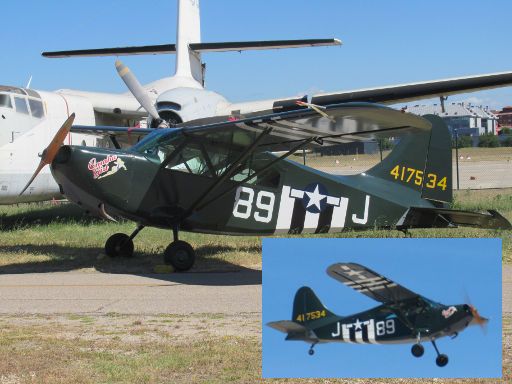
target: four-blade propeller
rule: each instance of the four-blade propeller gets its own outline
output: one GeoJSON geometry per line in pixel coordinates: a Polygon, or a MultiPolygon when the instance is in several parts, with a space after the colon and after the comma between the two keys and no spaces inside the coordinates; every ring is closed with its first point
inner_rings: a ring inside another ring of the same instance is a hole
{"type": "Polygon", "coordinates": [[[39,173],[46,165],[51,164],[69,132],[73,123],[75,118],[75,114],[73,112],[64,123],[55,135],[48,147],[43,151],[40,162],[34,173],[19,195],[21,196],[31,184],[35,178],[39,173]]]}

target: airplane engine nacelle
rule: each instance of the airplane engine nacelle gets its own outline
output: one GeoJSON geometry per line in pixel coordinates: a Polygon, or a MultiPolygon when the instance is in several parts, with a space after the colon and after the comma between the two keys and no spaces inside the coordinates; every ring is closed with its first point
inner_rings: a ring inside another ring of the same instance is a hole
{"type": "Polygon", "coordinates": [[[227,100],[220,95],[214,92],[202,89],[186,88],[175,88],[162,93],[158,98],[156,104],[156,108],[161,118],[173,125],[202,118],[216,116],[218,111],[228,104],[227,100]]]}

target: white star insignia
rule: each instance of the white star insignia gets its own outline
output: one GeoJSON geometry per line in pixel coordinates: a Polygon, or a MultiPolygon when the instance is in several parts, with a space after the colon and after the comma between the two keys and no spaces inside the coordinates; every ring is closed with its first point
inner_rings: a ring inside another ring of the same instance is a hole
{"type": "Polygon", "coordinates": [[[360,319],[356,319],[356,322],[354,323],[356,332],[358,330],[362,330],[362,325],[363,323],[358,320],[360,319]]]}
{"type": "Polygon", "coordinates": [[[308,208],[313,205],[317,207],[320,211],[321,207],[320,204],[321,200],[325,199],[326,195],[319,193],[319,187],[317,183],[315,190],[312,192],[305,191],[309,198],[309,200],[308,204],[306,208],[308,208]]]}

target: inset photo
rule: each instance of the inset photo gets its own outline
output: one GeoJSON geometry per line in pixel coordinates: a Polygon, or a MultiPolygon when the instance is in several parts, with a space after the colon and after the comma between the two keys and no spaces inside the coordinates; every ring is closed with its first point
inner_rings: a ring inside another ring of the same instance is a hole
{"type": "Polygon", "coordinates": [[[262,366],[263,378],[410,378],[433,377],[460,378],[502,378],[502,284],[501,239],[271,239],[263,239],[263,347],[262,366]]]}

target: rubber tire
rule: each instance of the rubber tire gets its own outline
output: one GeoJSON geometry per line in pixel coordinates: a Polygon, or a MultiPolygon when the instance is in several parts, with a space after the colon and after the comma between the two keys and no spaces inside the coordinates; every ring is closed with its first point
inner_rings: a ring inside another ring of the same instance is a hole
{"type": "Polygon", "coordinates": [[[311,356],[313,356],[315,352],[313,349],[309,349],[308,354],[311,356]]]}
{"type": "Polygon", "coordinates": [[[436,363],[439,367],[443,367],[447,365],[449,360],[447,355],[443,354],[440,354],[436,359],[436,363]]]}
{"type": "Polygon", "coordinates": [[[133,242],[129,237],[129,236],[123,233],[116,233],[108,238],[105,244],[105,252],[108,256],[113,257],[132,257],[134,252],[134,246],[133,242]]]}
{"type": "Polygon", "coordinates": [[[412,355],[418,358],[424,355],[424,347],[420,344],[414,344],[411,349],[411,351],[412,355]]]}
{"type": "Polygon", "coordinates": [[[195,252],[191,245],[187,242],[178,240],[173,242],[165,249],[164,254],[164,260],[165,264],[172,265],[176,271],[180,271],[181,272],[189,270],[194,265],[195,259],[195,252]]]}

